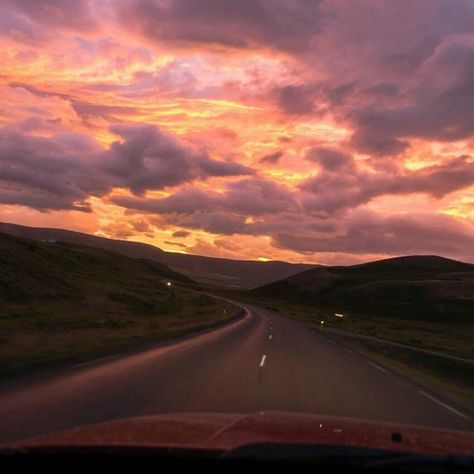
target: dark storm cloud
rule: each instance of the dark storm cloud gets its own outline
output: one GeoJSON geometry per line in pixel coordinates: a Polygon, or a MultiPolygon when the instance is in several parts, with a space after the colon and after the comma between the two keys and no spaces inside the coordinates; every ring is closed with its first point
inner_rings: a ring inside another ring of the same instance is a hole
{"type": "Polygon", "coordinates": [[[136,0],[124,3],[118,14],[125,29],[131,30],[155,44],[164,43],[182,47],[203,46],[243,49],[248,48],[274,48],[289,52],[295,52],[307,46],[312,37],[320,31],[322,20],[322,15],[319,8],[322,0],[241,0],[237,2],[224,2],[220,0],[176,0],[169,2],[146,0],[136,0]]]}
{"type": "Polygon", "coordinates": [[[244,234],[249,233],[247,230],[247,225],[243,216],[217,210],[213,210],[210,212],[197,211],[192,214],[181,216],[174,216],[171,221],[173,224],[182,226],[187,228],[204,230],[211,233],[225,235],[244,234]]]}
{"type": "Polygon", "coordinates": [[[189,236],[191,233],[188,231],[181,230],[173,232],[172,236],[176,238],[183,238],[189,236]]]}
{"type": "Polygon", "coordinates": [[[466,255],[466,249],[472,247],[472,227],[449,216],[418,213],[414,213],[410,215],[393,215],[389,216],[368,212],[357,212],[339,223],[339,230],[336,234],[322,235],[318,233],[288,231],[279,233],[274,236],[274,244],[280,248],[304,252],[324,252],[397,255],[423,253],[449,256],[453,258],[464,258],[472,261],[473,256],[466,255]]]}
{"type": "Polygon", "coordinates": [[[90,0],[2,0],[0,7],[0,34],[25,43],[38,43],[52,40],[55,30],[68,30],[76,32],[90,32],[97,28],[98,24],[92,10],[90,0]]]}
{"type": "Polygon", "coordinates": [[[85,138],[71,134],[57,136],[53,139],[26,135],[5,129],[1,129],[0,134],[0,180],[3,184],[0,198],[2,202],[11,204],[16,203],[44,210],[51,209],[74,209],[84,211],[91,211],[86,201],[90,196],[102,194],[108,190],[108,185],[99,174],[94,173],[94,165],[92,160],[87,158],[99,152],[95,143],[85,138]]]}
{"type": "Polygon", "coordinates": [[[306,72],[295,82],[279,86],[271,91],[270,96],[278,105],[282,113],[288,116],[302,115],[315,116],[330,114],[354,130],[349,145],[361,152],[380,157],[398,155],[407,149],[411,138],[433,139],[447,141],[463,139],[474,135],[474,29],[474,2],[469,0],[404,2],[402,9],[397,2],[364,0],[352,2],[334,0],[325,4],[325,21],[319,34],[315,36],[312,45],[293,53],[293,58],[301,64],[306,72]],[[315,82],[314,76],[325,78],[315,82]]]}
{"type": "Polygon", "coordinates": [[[168,197],[152,199],[151,198],[121,197],[113,197],[112,200],[117,205],[131,209],[160,214],[191,214],[197,211],[207,211],[212,210],[215,206],[217,198],[218,199],[217,195],[207,193],[201,190],[192,188],[188,189],[186,188],[180,190],[168,197]]]}
{"type": "Polygon", "coordinates": [[[320,81],[316,82],[310,81],[305,83],[289,84],[277,87],[270,91],[270,97],[278,106],[283,113],[289,115],[308,115],[312,114],[321,115],[331,110],[335,107],[341,107],[354,91],[358,90],[356,81],[339,83],[339,80],[333,81],[320,81]]]}
{"type": "Polygon", "coordinates": [[[224,208],[247,215],[253,215],[255,216],[267,214],[277,213],[290,210],[296,210],[298,207],[295,197],[286,187],[265,179],[250,178],[231,183],[227,186],[227,190],[224,202],[223,201],[224,208]]]}
{"type": "Polygon", "coordinates": [[[251,175],[256,173],[252,168],[240,164],[235,162],[219,161],[212,159],[208,157],[203,157],[198,160],[198,164],[204,176],[212,176],[219,177],[245,175],[251,175]]]}
{"type": "Polygon", "coordinates": [[[404,103],[387,108],[380,108],[374,105],[353,110],[347,115],[356,127],[356,131],[350,143],[360,150],[376,154],[397,154],[405,149],[408,144],[403,138],[416,137],[449,141],[462,139],[472,136],[474,131],[474,37],[447,38],[437,47],[433,53],[420,67],[414,80],[418,79],[417,85],[407,92],[408,104],[404,103]]]}
{"type": "MultiPolygon", "coordinates": [[[[341,215],[337,218],[321,218],[308,215],[298,211],[267,214],[264,219],[248,222],[243,214],[216,206],[211,208],[195,210],[184,214],[173,213],[167,217],[167,222],[172,225],[201,230],[220,235],[269,235],[272,239],[272,244],[279,248],[304,253],[329,253],[386,255],[409,254],[438,254],[471,261],[473,256],[465,251],[472,247],[473,226],[449,216],[421,213],[385,215],[362,209],[355,210],[341,215]]],[[[146,204],[144,199],[140,204],[136,199],[132,206],[141,211],[146,204]]],[[[161,206],[155,207],[154,211],[161,211],[161,206]]],[[[122,204],[132,205],[130,201],[122,204]]]]}
{"type": "Polygon", "coordinates": [[[142,194],[149,189],[161,189],[168,186],[174,186],[197,179],[220,176],[233,176],[253,174],[253,170],[240,164],[215,160],[186,146],[174,138],[153,126],[128,126],[119,125],[111,127],[111,131],[121,136],[123,140],[114,142],[106,153],[105,168],[108,173],[123,182],[124,186],[130,188],[134,194],[142,194]]]}
{"type": "Polygon", "coordinates": [[[97,116],[106,119],[112,119],[114,115],[124,115],[129,116],[137,113],[140,110],[134,107],[124,106],[120,106],[97,104],[88,103],[83,101],[75,100],[74,98],[71,102],[72,107],[77,114],[82,118],[86,120],[91,117],[97,116]]]}
{"type": "Polygon", "coordinates": [[[167,186],[174,186],[191,180],[193,176],[191,165],[191,161],[196,156],[193,151],[189,149],[170,136],[152,126],[128,126],[119,125],[110,127],[112,132],[122,137],[122,141],[113,142],[109,150],[105,153],[104,168],[107,173],[115,178],[118,183],[130,188],[133,193],[142,194],[148,189],[161,189],[167,186]]]}
{"type": "Polygon", "coordinates": [[[336,150],[328,148],[322,147],[313,147],[305,153],[305,159],[317,163],[327,170],[334,171],[338,170],[347,166],[353,166],[353,160],[351,156],[346,153],[336,150]]]}
{"type": "Polygon", "coordinates": [[[294,115],[307,114],[315,112],[315,101],[320,92],[319,88],[308,85],[286,85],[275,90],[276,100],[279,106],[284,113],[290,115],[294,115]]]}
{"type": "Polygon", "coordinates": [[[275,152],[268,154],[264,156],[259,159],[259,163],[264,164],[274,164],[278,163],[280,159],[283,155],[283,151],[280,150],[275,152]]]}
{"type": "Polygon", "coordinates": [[[184,244],[176,242],[168,241],[165,240],[164,243],[169,245],[176,246],[182,248],[188,248],[188,246],[184,244]]]}
{"type": "Polygon", "coordinates": [[[43,210],[58,209],[73,209],[83,211],[91,211],[87,199],[92,196],[105,196],[115,187],[127,188],[139,196],[148,190],[155,190],[216,176],[234,176],[254,174],[250,168],[230,162],[222,162],[197,152],[154,126],[120,126],[111,127],[111,131],[120,136],[121,140],[113,142],[108,150],[104,150],[95,142],[78,134],[60,134],[47,138],[30,135],[6,128],[0,130],[0,181],[4,190],[0,198],[7,204],[17,203],[43,210]]]}
{"type": "Polygon", "coordinates": [[[152,199],[145,199],[130,197],[116,197],[112,199],[115,204],[132,209],[161,214],[192,214],[197,211],[204,212],[218,211],[227,212],[233,212],[245,219],[245,215],[258,216],[298,209],[298,205],[290,191],[285,187],[260,178],[248,178],[227,184],[224,193],[215,193],[194,188],[183,188],[166,198],[152,199]]]}
{"type": "MultiPolygon", "coordinates": [[[[468,187],[474,183],[474,161],[466,156],[455,158],[441,164],[431,166],[412,172],[403,171],[396,168],[391,171],[384,171],[368,172],[358,169],[354,160],[347,155],[340,155],[344,157],[343,164],[338,167],[329,167],[323,164],[323,169],[314,177],[309,179],[301,184],[300,188],[310,194],[303,198],[303,206],[309,212],[324,212],[330,214],[344,208],[353,208],[366,203],[376,197],[390,194],[399,195],[417,193],[423,193],[439,198],[454,191],[468,187]]],[[[331,156],[327,154],[324,158],[332,166],[331,156]]],[[[321,158],[317,155],[317,160],[321,165],[321,158]]]]}
{"type": "Polygon", "coordinates": [[[69,101],[73,109],[76,113],[84,122],[93,117],[99,117],[112,122],[115,120],[115,115],[125,115],[127,116],[136,114],[139,110],[137,107],[97,104],[91,103],[81,100],[75,99],[73,95],[59,92],[52,90],[46,90],[21,82],[11,82],[8,86],[15,88],[21,88],[38,97],[57,97],[69,101]]]}
{"type": "Polygon", "coordinates": [[[28,83],[15,81],[8,84],[10,87],[17,88],[22,88],[26,90],[32,94],[39,97],[54,97],[52,96],[58,97],[69,100],[73,100],[73,96],[69,94],[60,93],[56,91],[50,91],[41,89],[28,83]]]}
{"type": "MultiPolygon", "coordinates": [[[[137,108],[113,104],[111,91],[128,98],[162,97],[229,99],[271,108],[271,123],[282,127],[280,141],[297,150],[303,139],[297,127],[303,122],[317,125],[321,120],[349,133],[338,149],[320,145],[306,150],[304,167],[314,166],[315,175],[292,190],[261,177],[256,171],[235,161],[219,160],[154,126],[116,125],[111,130],[118,138],[107,149],[78,134],[62,134],[34,103],[26,111],[33,115],[15,124],[14,128],[0,130],[0,202],[45,210],[71,209],[91,213],[90,196],[107,197],[115,187],[131,191],[132,195],[112,196],[111,201],[127,209],[128,215],[149,213],[166,225],[230,235],[270,236],[277,247],[303,252],[333,252],[363,254],[437,253],[464,258],[471,252],[473,229],[468,220],[424,213],[379,215],[364,209],[364,205],[380,196],[422,193],[437,199],[474,185],[474,161],[466,156],[439,159],[439,163],[412,172],[402,165],[419,139],[436,142],[464,140],[467,147],[474,134],[474,2],[470,0],[375,0],[239,0],[141,0],[96,2],[75,0],[4,0],[0,6],[0,36],[31,46],[15,55],[15,61],[50,60],[52,67],[68,63],[78,54],[78,64],[87,69],[97,59],[105,67],[76,88],[70,85],[85,79],[68,77],[57,93],[54,88],[55,75],[32,78],[29,67],[11,83],[41,98],[56,97],[68,102],[83,123],[94,117],[118,124],[117,116],[137,115],[137,108]],[[215,63],[220,72],[236,67],[235,86],[207,84],[215,63]],[[151,66],[136,72],[127,84],[112,83],[133,63],[135,53],[139,63],[151,66]],[[211,177],[235,177],[231,180],[219,180],[219,191],[192,184],[211,177]],[[177,56],[171,63],[155,71],[151,62],[161,54],[177,56]],[[111,93],[104,103],[88,103],[87,90],[111,93]],[[120,47],[126,51],[129,42],[138,48],[130,53],[130,64],[123,58],[112,58],[120,47]],[[171,194],[166,198],[146,198],[146,192],[167,189],[171,194]],[[114,48],[103,37],[111,32],[121,35],[114,48]],[[368,156],[350,156],[351,149],[368,156]]],[[[228,145],[246,147],[246,128],[230,121],[221,135],[233,141],[228,145]]],[[[153,231],[147,222],[138,220],[127,227],[110,227],[109,232],[124,236],[153,231]]],[[[281,163],[282,149],[259,158],[261,167],[281,163]]],[[[174,237],[186,237],[189,231],[179,230],[174,237]]],[[[239,156],[240,150],[231,149],[228,156],[239,156]]]]}

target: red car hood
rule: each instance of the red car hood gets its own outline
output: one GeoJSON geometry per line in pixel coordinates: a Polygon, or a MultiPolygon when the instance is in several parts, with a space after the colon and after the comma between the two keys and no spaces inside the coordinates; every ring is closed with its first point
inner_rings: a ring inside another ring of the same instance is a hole
{"type": "Polygon", "coordinates": [[[280,412],[261,412],[253,414],[210,414],[204,413],[171,414],[123,419],[77,428],[60,433],[32,438],[16,442],[12,447],[58,446],[120,446],[198,448],[216,450],[229,450],[243,445],[257,443],[307,443],[325,445],[339,445],[364,447],[430,454],[441,454],[474,455],[474,434],[465,432],[435,429],[417,426],[375,422],[336,417],[280,412]]]}

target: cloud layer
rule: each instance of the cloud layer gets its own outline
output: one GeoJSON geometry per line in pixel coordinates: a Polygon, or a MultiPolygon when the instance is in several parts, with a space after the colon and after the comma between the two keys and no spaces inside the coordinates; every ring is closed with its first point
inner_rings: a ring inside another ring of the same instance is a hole
{"type": "Polygon", "coordinates": [[[234,3],[217,0],[44,0],[4,0],[0,6],[0,45],[2,109],[0,113],[0,218],[10,221],[72,227],[105,235],[150,242],[167,249],[238,258],[267,258],[334,263],[345,263],[407,253],[436,253],[471,261],[474,232],[474,5],[471,0],[421,0],[403,3],[381,0],[242,0],[234,3]]]}

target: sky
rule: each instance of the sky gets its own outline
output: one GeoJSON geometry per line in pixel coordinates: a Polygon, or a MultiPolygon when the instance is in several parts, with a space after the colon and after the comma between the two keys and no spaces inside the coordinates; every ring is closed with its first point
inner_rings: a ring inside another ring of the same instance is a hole
{"type": "Polygon", "coordinates": [[[406,254],[437,254],[474,263],[474,0],[238,0],[1,0],[0,11],[0,221],[40,227],[59,227],[108,237],[150,243],[166,250],[219,257],[333,264],[349,264],[406,254]]]}

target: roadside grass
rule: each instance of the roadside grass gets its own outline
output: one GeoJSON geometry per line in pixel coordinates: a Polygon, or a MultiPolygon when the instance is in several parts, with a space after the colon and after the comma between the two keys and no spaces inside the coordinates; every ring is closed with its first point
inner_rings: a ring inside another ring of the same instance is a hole
{"type": "Polygon", "coordinates": [[[0,380],[4,381],[10,378],[65,363],[87,360],[147,345],[224,323],[239,314],[240,309],[233,305],[196,292],[193,281],[163,265],[142,259],[135,259],[97,249],[69,244],[36,242],[0,234],[0,380]]]}
{"type": "Polygon", "coordinates": [[[231,304],[194,294],[186,290],[181,290],[180,300],[153,311],[149,309],[156,303],[151,303],[143,313],[143,300],[130,311],[128,305],[110,305],[107,311],[97,312],[89,311],[87,307],[71,305],[66,302],[53,302],[41,305],[34,310],[16,307],[14,313],[9,313],[9,317],[0,317],[0,381],[5,381],[17,376],[51,368],[68,363],[77,363],[142,347],[220,325],[238,316],[241,310],[231,304]]]}

